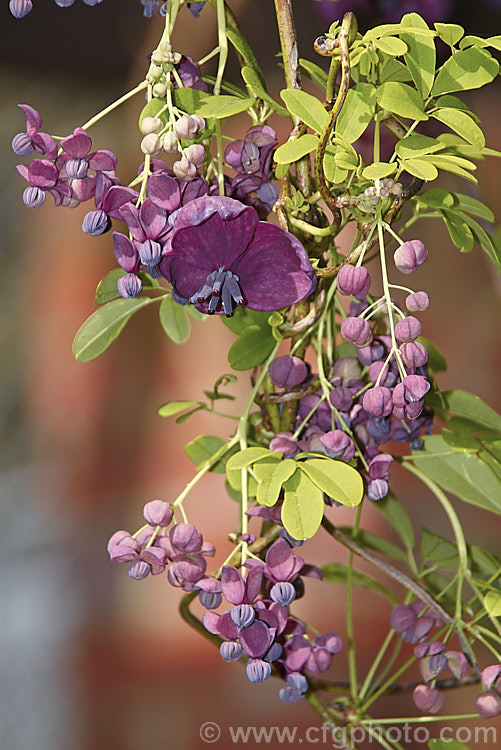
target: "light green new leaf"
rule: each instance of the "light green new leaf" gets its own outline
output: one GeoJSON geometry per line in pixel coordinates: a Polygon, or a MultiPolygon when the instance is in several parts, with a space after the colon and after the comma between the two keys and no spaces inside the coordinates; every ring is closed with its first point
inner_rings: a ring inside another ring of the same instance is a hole
{"type": "Polygon", "coordinates": [[[227,37],[233,46],[245,61],[246,65],[253,69],[259,78],[263,87],[265,84],[265,78],[262,70],[253,51],[244,36],[238,31],[232,28],[227,27],[225,33],[227,37]]]}
{"type": "Polygon", "coordinates": [[[446,44],[450,46],[455,46],[464,35],[464,28],[458,24],[444,23],[435,23],[434,26],[441,40],[446,44]]]}
{"type": "Polygon", "coordinates": [[[318,65],[307,59],[299,58],[299,65],[305,76],[312,81],[324,91],[327,85],[328,76],[326,72],[318,65]]]}
{"type": "Polygon", "coordinates": [[[498,593],[492,591],[488,591],[484,598],[485,607],[488,613],[492,616],[501,617],[501,591],[498,593]]]}
{"type": "Polygon", "coordinates": [[[424,181],[432,181],[438,177],[438,169],[432,164],[421,159],[411,158],[413,159],[407,159],[400,162],[401,167],[410,174],[424,181]]]}
{"type": "Polygon", "coordinates": [[[162,417],[166,418],[175,415],[200,404],[196,401],[180,400],[176,401],[169,402],[160,407],[157,413],[162,417]]]}
{"type": "Polygon", "coordinates": [[[235,371],[244,371],[255,367],[263,362],[271,353],[276,344],[276,342],[272,334],[272,330],[268,325],[267,329],[257,325],[248,326],[229,349],[227,358],[230,365],[235,371]]]}
{"type": "Polygon", "coordinates": [[[364,486],[362,478],[358,471],[344,462],[328,458],[317,458],[298,463],[300,468],[314,483],[333,500],[349,507],[355,507],[361,502],[364,492],[364,486]]]}
{"type": "MultiPolygon", "coordinates": [[[[422,97],[426,98],[429,94],[433,85],[435,75],[436,55],[434,37],[400,33],[401,38],[408,46],[408,51],[404,56],[405,62],[410,71],[415,84],[422,97]]],[[[405,26],[428,30],[426,22],[416,13],[405,14],[402,20],[402,25],[405,26]]]]}
{"type": "Polygon", "coordinates": [[[479,88],[491,82],[496,76],[499,69],[499,64],[489,53],[476,47],[472,47],[456,53],[446,61],[437,74],[432,91],[432,96],[458,91],[479,88]]]}
{"type": "Polygon", "coordinates": [[[442,437],[447,444],[455,450],[459,452],[476,453],[480,450],[480,443],[475,438],[443,428],[442,433],[442,437]]]}
{"type": "Polygon", "coordinates": [[[395,148],[396,153],[401,159],[418,158],[422,155],[436,152],[445,149],[444,145],[435,139],[424,135],[414,133],[403,138],[396,143],[395,148]]]}
{"type": "Polygon", "coordinates": [[[401,81],[403,82],[412,81],[411,75],[407,67],[401,61],[389,57],[382,67],[379,78],[381,84],[382,83],[393,81],[401,81]]]}
{"type": "Polygon", "coordinates": [[[476,165],[471,161],[455,155],[440,152],[432,155],[426,155],[421,157],[421,160],[425,161],[433,165],[437,168],[450,172],[459,176],[468,181],[476,184],[477,180],[474,176],[470,174],[469,169],[476,170],[476,165]]]}
{"type": "Polygon", "coordinates": [[[452,208],[455,203],[454,195],[441,188],[431,188],[416,197],[420,204],[433,209],[452,208]]]}
{"type": "Polygon", "coordinates": [[[324,508],[323,496],[322,492],[312,480],[303,471],[296,471],[284,484],[285,495],[281,513],[282,522],[286,530],[294,539],[301,540],[313,537],[320,527],[323,516],[324,508]]]}
{"type": "MultiPolygon", "coordinates": [[[[210,435],[200,435],[195,438],[185,446],[185,451],[189,458],[198,468],[214,455],[226,442],[218,436],[210,435]]],[[[225,467],[226,461],[223,459],[214,464],[210,470],[215,473],[225,473],[225,467]]]]}
{"type": "Polygon", "coordinates": [[[408,48],[407,44],[402,40],[397,37],[391,36],[386,36],[381,38],[376,39],[374,43],[377,49],[388,55],[395,57],[403,55],[407,52],[408,48]]]}
{"type": "Polygon", "coordinates": [[[321,102],[315,97],[301,90],[289,88],[281,91],[280,95],[290,113],[295,116],[318,133],[321,133],[327,123],[328,115],[321,102]]]}
{"type": "Polygon", "coordinates": [[[271,451],[267,448],[259,446],[255,446],[238,451],[228,462],[228,468],[231,470],[239,470],[246,468],[259,461],[266,459],[274,459],[281,460],[281,454],[278,452],[271,451]]]}
{"type": "Polygon", "coordinates": [[[170,294],[163,298],[159,308],[159,318],[163,329],[167,336],[176,344],[181,344],[187,341],[190,335],[190,322],[185,308],[174,300],[170,294]]]}
{"type": "Polygon", "coordinates": [[[427,120],[428,116],[424,111],[423,102],[419,93],[409,85],[401,82],[388,82],[381,85],[376,91],[376,95],[379,106],[383,109],[387,110],[405,118],[416,120],[427,120]]]}
{"type": "MultiPolygon", "coordinates": [[[[398,601],[396,595],[391,592],[380,582],[369,576],[356,570],[352,570],[351,575],[351,583],[355,586],[376,591],[386,597],[389,601],[394,602],[398,601]]],[[[346,585],[348,574],[348,566],[340,564],[327,564],[321,568],[325,580],[343,585],[346,585]]]]}
{"type": "Polygon", "coordinates": [[[317,148],[319,141],[318,136],[311,134],[304,134],[298,138],[287,142],[281,145],[274,153],[274,160],[279,164],[289,164],[296,161],[317,148]]]}
{"type": "Polygon", "coordinates": [[[337,135],[342,137],[351,144],[360,138],[366,130],[374,115],[376,104],[376,89],[372,84],[360,82],[348,91],[344,104],[337,119],[335,131],[337,135]]]}
{"type": "Polygon", "coordinates": [[[362,173],[363,177],[369,180],[381,179],[387,177],[395,172],[397,168],[397,162],[390,163],[384,162],[375,162],[365,167],[362,173]]]}
{"type": "Polygon", "coordinates": [[[201,104],[196,113],[207,119],[211,118],[220,119],[234,115],[249,109],[256,101],[252,98],[242,99],[238,97],[227,95],[212,96],[201,104]]]}
{"type": "Polygon", "coordinates": [[[465,112],[459,109],[445,108],[433,112],[431,116],[444,124],[474,146],[482,149],[485,145],[485,137],[481,129],[471,117],[465,112]]]}
{"type": "MultiPolygon", "coordinates": [[[[209,93],[196,89],[188,87],[174,88],[174,101],[176,106],[181,110],[191,114],[197,112],[202,103],[211,99],[211,95],[209,93]]],[[[166,120],[168,120],[168,113],[166,110],[166,120]]],[[[150,104],[157,100],[153,98],[150,104]]],[[[165,106],[165,100],[162,100],[164,104],[165,106]]]]}
{"type": "Polygon", "coordinates": [[[286,459],[273,464],[262,479],[259,477],[259,470],[263,467],[264,462],[257,463],[255,472],[258,479],[260,480],[258,485],[256,498],[258,503],[265,506],[270,507],[274,506],[278,500],[282,486],[296,471],[298,465],[293,459],[286,459]]]}
{"type": "Polygon", "coordinates": [[[147,306],[156,300],[149,298],[140,297],[131,299],[116,299],[104,305],[97,310],[82,324],[75,337],[73,344],[73,353],[78,362],[85,362],[93,360],[106,350],[109,346],[118,336],[132,315],[140,309],[147,306]]]}
{"type": "Polygon", "coordinates": [[[498,51],[501,51],[501,35],[498,35],[486,38],[482,38],[474,35],[470,35],[464,37],[459,45],[461,49],[472,46],[481,47],[489,47],[489,46],[498,51]]]}
{"type": "Polygon", "coordinates": [[[413,451],[413,460],[418,468],[445,490],[451,492],[465,502],[496,513],[501,514],[501,479],[494,470],[484,461],[474,454],[462,452],[457,452],[446,443],[440,435],[430,435],[424,437],[424,448],[420,451],[413,451]]]}

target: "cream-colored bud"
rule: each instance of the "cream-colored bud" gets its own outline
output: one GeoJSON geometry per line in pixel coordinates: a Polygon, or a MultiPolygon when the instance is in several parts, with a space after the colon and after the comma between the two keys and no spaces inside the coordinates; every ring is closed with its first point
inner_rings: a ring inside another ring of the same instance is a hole
{"type": "Polygon", "coordinates": [[[163,128],[163,124],[162,120],[158,117],[152,117],[148,116],[143,118],[140,125],[140,129],[143,134],[149,134],[154,133],[158,134],[163,128]]]}
{"type": "Polygon", "coordinates": [[[157,83],[152,87],[152,92],[153,96],[157,98],[161,98],[165,97],[167,91],[167,87],[165,84],[161,83],[157,83]]]}
{"type": "Polygon", "coordinates": [[[149,155],[153,157],[160,156],[163,150],[162,147],[161,140],[158,135],[154,133],[149,134],[145,135],[141,142],[141,150],[145,155],[149,155]]]}
{"type": "Polygon", "coordinates": [[[178,153],[179,147],[178,139],[175,134],[171,130],[170,132],[165,133],[162,139],[162,143],[164,150],[168,153],[174,154],[178,153]]]}

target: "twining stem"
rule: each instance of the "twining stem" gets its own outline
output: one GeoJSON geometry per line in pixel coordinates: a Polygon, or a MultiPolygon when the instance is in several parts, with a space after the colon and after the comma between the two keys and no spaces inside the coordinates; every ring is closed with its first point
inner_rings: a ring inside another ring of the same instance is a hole
{"type": "Polygon", "coordinates": [[[341,66],[341,81],[336,100],[330,112],[325,126],[320,137],[320,141],[316,151],[314,169],[316,186],[333,215],[333,224],[337,229],[341,223],[341,213],[326,183],[323,166],[324,155],[334,126],[345,100],[349,85],[350,79],[349,43],[352,38],[354,28],[356,33],[356,20],[352,12],[345,14],[338,37],[341,66]]]}

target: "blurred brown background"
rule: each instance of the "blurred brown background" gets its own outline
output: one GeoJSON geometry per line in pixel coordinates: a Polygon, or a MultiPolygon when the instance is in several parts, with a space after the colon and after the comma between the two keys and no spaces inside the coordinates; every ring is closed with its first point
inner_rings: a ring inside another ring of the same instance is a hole
{"type": "MultiPolygon", "coordinates": [[[[137,529],[143,503],[152,498],[173,499],[191,476],[192,466],[182,450],[187,441],[204,432],[227,435],[228,425],[202,416],[181,425],[157,417],[157,408],[167,400],[198,397],[227,369],[226,350],[233,337],[216,319],[192,325],[191,343],[182,349],[165,338],[152,309],[143,310],[106,354],[95,362],[80,365],[72,359],[71,344],[78,326],[94,310],[93,297],[98,280],[115,265],[109,234],[95,239],[79,231],[86,205],[71,211],[53,208],[51,199],[35,213],[21,204],[22,182],[13,169],[18,160],[10,150],[10,140],[24,125],[17,103],[29,103],[42,113],[44,131],[63,136],[140,81],[144,73],[147,56],[161,33],[162,18],[143,19],[138,0],[108,0],[91,9],[78,0],[70,10],[39,0],[30,16],[18,22],[3,10],[0,128],[3,146],[0,210],[2,214],[1,370],[0,494],[2,611],[0,619],[0,750],[149,750],[172,747],[188,750],[206,747],[199,737],[199,726],[208,720],[220,723],[223,733],[217,748],[233,747],[225,726],[316,726],[319,722],[306,703],[287,707],[278,700],[278,682],[250,685],[238,664],[225,665],[216,650],[183,623],[176,611],[179,594],[161,576],[138,583],[128,579],[125,568],[108,564],[105,541],[116,528],[137,529]]],[[[439,380],[441,386],[467,388],[500,409],[499,278],[478,247],[470,256],[458,253],[439,223],[418,230],[430,251],[430,262],[419,271],[419,287],[429,290],[432,306],[423,316],[424,333],[447,355],[449,370],[439,380]]],[[[225,498],[221,477],[210,475],[197,487],[187,505],[190,518],[217,547],[215,570],[228,554],[227,532],[237,526],[236,507],[225,498]]],[[[278,68],[273,69],[279,47],[271,0],[234,0],[231,4],[270,77],[270,89],[276,93],[283,86],[278,68]]],[[[140,160],[136,122],[142,103],[139,96],[90,131],[96,148],[110,148],[119,154],[119,175],[130,180],[140,160]]],[[[387,632],[389,608],[376,593],[357,594],[355,610],[361,675],[387,632]]],[[[344,591],[312,580],[297,610],[321,631],[344,630],[344,591]]],[[[185,9],[179,18],[174,47],[199,60],[215,43],[214,13],[208,7],[196,22],[185,9]]],[[[395,486],[416,524],[449,536],[448,523],[422,488],[395,474],[395,486]]],[[[501,149],[499,84],[467,97],[480,116],[491,147],[501,149]]],[[[494,5],[456,3],[448,20],[464,23],[470,33],[498,33],[500,16],[494,5]]],[[[500,519],[457,502],[471,541],[495,550],[499,543],[500,519]]],[[[501,215],[498,160],[490,159],[478,168],[480,187],[446,181],[451,188],[470,192],[501,215]]],[[[295,0],[301,55],[314,59],[310,41],[326,30],[314,1],[295,0]]],[[[344,552],[322,537],[299,551],[311,562],[345,561],[344,552]]],[[[476,688],[447,695],[446,713],[472,712],[476,688]]],[[[414,708],[405,697],[379,703],[374,715],[414,715],[414,708]]],[[[363,526],[392,537],[376,509],[364,509],[363,526]]],[[[347,678],[344,654],[334,659],[333,676],[347,678]]],[[[247,390],[246,377],[239,377],[235,410],[247,390]]],[[[350,511],[336,511],[336,520],[350,523],[350,511]]],[[[237,82],[239,72],[233,62],[228,70],[237,82]]]]}

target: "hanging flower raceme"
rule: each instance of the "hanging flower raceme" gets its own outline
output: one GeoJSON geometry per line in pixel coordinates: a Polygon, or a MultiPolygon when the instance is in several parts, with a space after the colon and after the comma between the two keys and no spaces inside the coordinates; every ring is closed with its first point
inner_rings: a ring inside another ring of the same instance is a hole
{"type": "Polygon", "coordinates": [[[232,315],[236,306],[241,304],[258,311],[272,311],[288,307],[307,297],[316,289],[316,277],[306,252],[295,236],[275,225],[260,221],[255,209],[231,198],[207,196],[192,201],[172,216],[173,230],[170,240],[171,251],[165,255],[160,265],[161,271],[172,284],[177,296],[195,305],[202,313],[232,315]]]}

